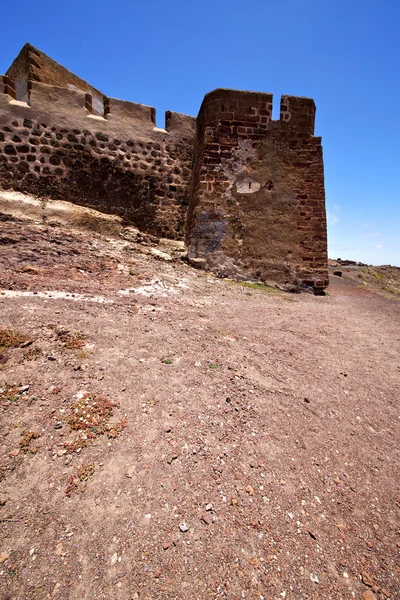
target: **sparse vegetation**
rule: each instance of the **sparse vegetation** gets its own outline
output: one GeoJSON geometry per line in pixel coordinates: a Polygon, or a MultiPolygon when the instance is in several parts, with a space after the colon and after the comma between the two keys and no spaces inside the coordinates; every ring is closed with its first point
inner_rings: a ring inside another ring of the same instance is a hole
{"type": "Polygon", "coordinates": [[[14,330],[8,329],[0,328],[0,351],[7,349],[13,348],[24,347],[31,342],[30,338],[26,335],[20,332],[14,330]]]}
{"type": "Polygon", "coordinates": [[[21,360],[33,361],[38,359],[43,353],[42,349],[38,346],[29,349],[25,352],[24,352],[21,360]]]}
{"type": "Polygon", "coordinates": [[[398,298],[400,295],[400,268],[384,265],[382,266],[357,268],[343,269],[343,275],[344,279],[362,282],[367,289],[372,292],[377,293],[389,298],[398,298]]]}
{"type": "Polygon", "coordinates": [[[80,466],[75,474],[68,477],[67,483],[67,487],[65,491],[66,496],[70,497],[72,493],[78,494],[83,493],[87,486],[87,482],[94,474],[95,470],[95,466],[94,462],[89,464],[80,466]]]}
{"type": "Polygon", "coordinates": [[[2,383],[0,386],[0,401],[11,402],[16,402],[18,399],[20,394],[18,390],[21,386],[20,384],[16,384],[12,385],[13,384],[2,383]]]}
{"type": "Polygon", "coordinates": [[[58,333],[58,338],[63,344],[64,348],[71,350],[84,348],[85,344],[85,336],[82,332],[78,332],[72,333],[67,330],[63,330],[58,333]]]}
{"type": "Polygon", "coordinates": [[[30,445],[32,441],[39,438],[41,434],[37,433],[33,432],[33,431],[26,430],[22,432],[22,439],[21,439],[19,444],[21,449],[24,453],[30,452],[30,453],[34,454],[38,451],[39,447],[40,446],[36,446],[32,448],[30,445]]]}
{"type": "Polygon", "coordinates": [[[169,358],[166,358],[161,361],[165,364],[171,365],[172,363],[173,365],[173,359],[169,358]]]}
{"type": "Polygon", "coordinates": [[[119,404],[113,403],[104,397],[86,393],[83,397],[71,406],[70,413],[65,419],[71,430],[78,432],[78,436],[71,442],[66,442],[64,445],[68,452],[73,452],[81,449],[101,435],[106,434],[110,439],[114,439],[126,426],[127,422],[125,418],[116,423],[109,422],[113,414],[113,410],[119,404]]]}
{"type": "Polygon", "coordinates": [[[238,284],[246,288],[250,288],[251,289],[265,291],[263,292],[275,293],[280,294],[278,293],[283,293],[282,291],[274,287],[266,285],[261,283],[244,281],[239,281],[238,284]]]}

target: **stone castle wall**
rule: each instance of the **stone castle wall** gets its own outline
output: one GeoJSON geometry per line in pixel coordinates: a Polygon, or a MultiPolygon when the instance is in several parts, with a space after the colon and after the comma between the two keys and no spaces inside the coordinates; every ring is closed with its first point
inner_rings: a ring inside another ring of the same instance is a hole
{"type": "Polygon", "coordinates": [[[280,120],[272,120],[272,94],[218,89],[205,96],[197,119],[172,112],[166,113],[165,130],[155,126],[155,108],[102,96],[100,92],[28,44],[22,50],[7,73],[16,75],[16,82],[8,76],[0,77],[0,188],[17,190],[43,197],[67,200],[122,217],[124,221],[154,235],[186,240],[189,260],[224,276],[273,283],[285,288],[305,287],[321,290],[328,284],[324,177],[321,138],[314,136],[315,105],[312,99],[287,96],[281,97],[280,120]]]}
{"type": "Polygon", "coordinates": [[[105,212],[121,216],[127,223],[132,224],[151,234],[178,239],[182,238],[189,197],[195,127],[195,118],[171,112],[166,113],[166,130],[155,127],[155,108],[109,98],[104,99],[104,118],[93,114],[91,95],[79,90],[56,87],[34,82],[29,83],[29,104],[15,99],[16,95],[13,81],[6,77],[0,77],[0,187],[56,199],[65,199],[105,212]]]}
{"type": "Polygon", "coordinates": [[[186,230],[186,241],[189,248],[189,258],[201,265],[225,276],[274,282],[289,288],[297,285],[323,289],[327,284],[327,245],[323,164],[321,139],[314,136],[315,105],[311,99],[285,96],[281,99],[280,121],[272,121],[272,95],[259,93],[227,90],[216,90],[205,97],[198,116],[194,171],[186,230]]]}

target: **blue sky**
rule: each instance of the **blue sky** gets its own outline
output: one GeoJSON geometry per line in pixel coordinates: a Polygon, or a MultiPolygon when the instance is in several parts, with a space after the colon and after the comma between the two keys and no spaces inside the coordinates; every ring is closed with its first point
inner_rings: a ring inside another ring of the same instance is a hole
{"type": "Polygon", "coordinates": [[[28,41],[110,96],[156,106],[158,123],[163,127],[164,111],[169,109],[196,115],[204,94],[219,86],[270,92],[274,94],[274,116],[278,116],[280,94],[312,96],[317,104],[316,134],[323,137],[330,257],[344,257],[374,264],[400,264],[400,155],[399,76],[400,54],[400,2],[396,0],[274,0],[202,0],[196,3],[189,0],[112,0],[69,0],[65,2],[20,0],[2,3],[1,12],[0,73],[4,73],[22,45],[28,41]]]}

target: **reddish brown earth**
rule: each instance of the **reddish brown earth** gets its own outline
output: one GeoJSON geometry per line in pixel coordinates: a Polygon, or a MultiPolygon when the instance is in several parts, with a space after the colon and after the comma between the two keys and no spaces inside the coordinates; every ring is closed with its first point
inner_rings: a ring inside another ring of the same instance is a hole
{"type": "Polygon", "coordinates": [[[400,329],[398,304],[332,276],[328,296],[290,295],[245,287],[189,268],[182,262],[163,262],[144,253],[148,247],[71,229],[3,218],[0,227],[0,327],[28,336],[18,347],[0,350],[0,413],[1,417],[0,486],[0,599],[15,599],[230,599],[395,599],[400,597],[398,460],[399,454],[400,329]],[[109,423],[120,424],[109,438],[107,430],[78,452],[67,446],[78,434],[69,427],[72,406],[81,392],[116,403],[109,423]],[[69,296],[40,292],[69,292],[69,296]]]}

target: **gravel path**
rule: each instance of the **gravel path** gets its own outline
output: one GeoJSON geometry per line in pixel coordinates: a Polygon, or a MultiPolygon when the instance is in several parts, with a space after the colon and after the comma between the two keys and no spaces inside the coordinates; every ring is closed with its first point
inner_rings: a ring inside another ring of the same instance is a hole
{"type": "Polygon", "coordinates": [[[399,546],[399,446],[400,347],[399,305],[333,276],[327,297],[283,294],[220,280],[179,262],[165,262],[150,255],[146,246],[6,217],[0,223],[0,324],[0,329],[17,331],[24,336],[14,348],[0,349],[0,535],[0,598],[5,599],[208,599],[400,599],[399,546]]]}

